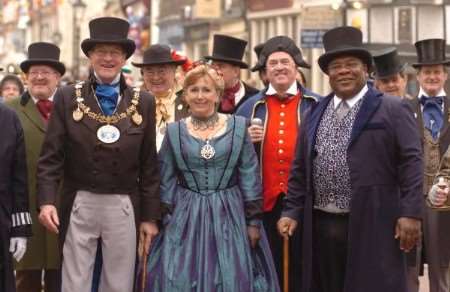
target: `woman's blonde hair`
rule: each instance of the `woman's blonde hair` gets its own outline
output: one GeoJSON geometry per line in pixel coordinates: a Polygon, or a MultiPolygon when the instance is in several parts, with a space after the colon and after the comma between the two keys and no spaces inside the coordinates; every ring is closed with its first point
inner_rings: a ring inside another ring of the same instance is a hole
{"type": "Polygon", "coordinates": [[[183,89],[184,91],[190,86],[195,83],[201,78],[205,76],[209,76],[212,79],[218,94],[219,100],[222,96],[224,91],[224,81],[222,75],[215,69],[211,66],[207,64],[202,64],[195,66],[192,70],[188,71],[185,77],[183,85],[183,89]]]}

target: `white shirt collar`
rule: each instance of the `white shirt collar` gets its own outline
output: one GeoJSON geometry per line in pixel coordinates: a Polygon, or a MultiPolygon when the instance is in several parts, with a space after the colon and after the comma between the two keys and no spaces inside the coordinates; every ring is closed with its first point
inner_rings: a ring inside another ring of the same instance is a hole
{"type": "MultiPolygon", "coordinates": [[[[54,90],[53,94],[47,99],[53,102],[54,96],[56,92],[56,88],[55,91],[54,90]]],[[[30,95],[35,104],[39,101],[39,99],[34,97],[33,95],[32,97],[30,93],[30,95]]]]}
{"type": "Polygon", "coordinates": [[[240,83],[240,87],[238,91],[235,95],[235,104],[237,105],[244,96],[245,94],[245,88],[243,82],[239,81],[240,83]]]}
{"type": "MultiPolygon", "coordinates": [[[[420,87],[419,94],[418,93],[418,97],[419,99],[422,95],[423,96],[429,97],[429,95],[424,91],[422,87],[420,87]]],[[[436,96],[446,96],[446,94],[443,88],[442,88],[436,96]]]]}
{"type": "MultiPolygon", "coordinates": [[[[297,95],[298,92],[297,83],[295,80],[290,86],[286,92],[288,94],[293,95],[297,95]]],[[[271,85],[273,84],[269,84],[268,90],[266,91],[266,95],[276,95],[277,93],[277,92],[273,86],[271,85]]]]}
{"type": "MultiPolygon", "coordinates": [[[[368,90],[368,88],[367,83],[360,91],[358,94],[351,98],[346,100],[346,101],[350,108],[351,108],[361,99],[362,99],[367,92],[368,90]]],[[[342,100],[342,99],[334,95],[333,99],[334,101],[334,109],[335,107],[335,110],[342,100]]]]}
{"type": "MultiPolygon", "coordinates": [[[[99,77],[97,73],[94,70],[94,75],[98,84],[105,84],[99,77]]],[[[108,84],[114,84],[119,82],[120,80],[120,72],[111,83],[108,84]]]]}

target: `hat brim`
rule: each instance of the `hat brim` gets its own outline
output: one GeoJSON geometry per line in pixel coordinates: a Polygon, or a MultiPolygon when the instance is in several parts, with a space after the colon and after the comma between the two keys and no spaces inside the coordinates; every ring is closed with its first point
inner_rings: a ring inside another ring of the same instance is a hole
{"type": "Polygon", "coordinates": [[[383,79],[395,75],[404,71],[408,64],[406,63],[405,63],[393,69],[386,72],[382,72],[381,74],[376,70],[376,66],[374,67],[375,69],[373,76],[374,77],[377,79],[383,79]]]}
{"type": "Polygon", "coordinates": [[[436,61],[417,63],[413,63],[411,66],[417,69],[421,67],[421,66],[425,66],[430,65],[428,66],[435,65],[439,65],[450,66],[450,60],[444,60],[442,61],[436,61]]]}
{"type": "Polygon", "coordinates": [[[241,68],[246,69],[248,68],[248,64],[240,60],[230,58],[213,56],[205,56],[204,58],[207,60],[218,61],[228,63],[233,65],[238,66],[241,68]]]}
{"type": "Polygon", "coordinates": [[[324,73],[328,75],[328,65],[331,61],[337,57],[344,56],[353,56],[358,58],[362,60],[367,66],[369,73],[372,68],[372,55],[368,50],[360,48],[346,48],[344,49],[339,49],[331,51],[325,53],[319,57],[318,62],[319,66],[324,73]]]}
{"type": "Polygon", "coordinates": [[[113,44],[121,46],[124,50],[126,54],[126,59],[127,59],[132,56],[136,48],[135,42],[133,40],[127,39],[116,40],[96,39],[92,39],[88,38],[90,39],[85,39],[81,44],[81,48],[84,54],[88,57],[89,57],[88,53],[90,52],[95,45],[102,44],[113,44]]]}
{"type": "Polygon", "coordinates": [[[65,66],[63,63],[56,61],[52,59],[34,59],[30,60],[27,60],[23,61],[20,65],[21,70],[25,73],[28,73],[29,68],[33,65],[46,65],[52,67],[62,75],[64,75],[66,70],[65,66]]]}
{"type": "Polygon", "coordinates": [[[139,63],[131,62],[131,63],[133,66],[141,68],[142,67],[154,65],[160,65],[169,64],[179,66],[177,65],[182,65],[186,63],[186,60],[182,60],[174,61],[176,60],[171,61],[165,60],[167,61],[161,60],[163,61],[158,61],[143,63],[139,63]]]}

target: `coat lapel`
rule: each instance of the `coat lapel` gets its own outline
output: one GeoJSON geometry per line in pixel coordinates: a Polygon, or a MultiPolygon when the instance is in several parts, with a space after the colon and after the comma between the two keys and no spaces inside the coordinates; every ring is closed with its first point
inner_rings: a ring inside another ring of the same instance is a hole
{"type": "MultiPolygon", "coordinates": [[[[84,103],[88,108],[89,106],[90,111],[97,113],[102,113],[102,112],[98,104],[92,87],[90,82],[86,82],[83,86],[82,92],[82,96],[84,99],[84,103]]],[[[83,124],[89,129],[93,131],[93,132],[97,132],[99,126],[99,122],[96,121],[85,114],[81,122],[83,124]]],[[[75,92],[73,97],[74,103],[74,110],[76,107],[76,97],[75,92]]]]}
{"type": "MultiPolygon", "coordinates": [[[[131,104],[131,100],[134,93],[131,89],[132,88],[128,88],[125,90],[121,92],[123,92],[122,97],[118,105],[117,109],[117,113],[127,112],[126,111],[126,110],[131,104]]],[[[120,131],[122,133],[126,132],[126,131],[131,125],[131,118],[126,118],[122,119],[116,124],[115,125],[120,131]]]]}
{"type": "Polygon", "coordinates": [[[416,119],[417,124],[421,137],[422,142],[424,139],[424,133],[423,118],[420,103],[418,98],[416,97],[415,97],[410,100],[410,103],[414,112],[414,115],[416,119]]]}
{"type": "Polygon", "coordinates": [[[349,148],[359,136],[366,125],[370,120],[378,108],[381,102],[382,93],[379,92],[369,87],[368,91],[363,98],[361,106],[357,114],[354,122],[350,139],[349,148]]]}
{"type": "Polygon", "coordinates": [[[21,108],[25,116],[40,130],[45,133],[46,131],[46,125],[36,105],[31,97],[27,91],[21,98],[22,98],[23,103],[21,102],[22,107],[21,108]]]}
{"type": "Polygon", "coordinates": [[[309,126],[307,130],[308,134],[308,141],[310,141],[309,149],[312,151],[316,142],[316,134],[322,117],[330,101],[332,101],[334,94],[330,94],[329,96],[325,97],[322,101],[318,103],[316,108],[312,111],[309,120],[309,126]]]}

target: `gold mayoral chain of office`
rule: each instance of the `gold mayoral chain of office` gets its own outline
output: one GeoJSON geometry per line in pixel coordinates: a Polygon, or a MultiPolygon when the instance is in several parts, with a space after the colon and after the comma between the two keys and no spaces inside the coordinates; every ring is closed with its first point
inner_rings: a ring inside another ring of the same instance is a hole
{"type": "Polygon", "coordinates": [[[100,123],[113,124],[117,123],[123,119],[131,116],[131,120],[138,126],[143,122],[142,115],[138,113],[137,107],[139,103],[140,95],[140,87],[134,87],[133,89],[134,93],[131,102],[131,104],[124,112],[118,113],[117,112],[110,116],[107,116],[103,114],[92,112],[90,108],[83,103],[84,99],[81,94],[81,91],[83,86],[83,82],[75,84],[75,92],[76,96],[77,108],[73,112],[73,119],[78,122],[82,120],[85,114],[92,119],[97,121],[100,123]]]}

